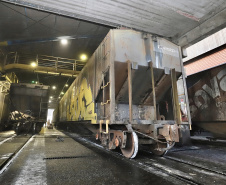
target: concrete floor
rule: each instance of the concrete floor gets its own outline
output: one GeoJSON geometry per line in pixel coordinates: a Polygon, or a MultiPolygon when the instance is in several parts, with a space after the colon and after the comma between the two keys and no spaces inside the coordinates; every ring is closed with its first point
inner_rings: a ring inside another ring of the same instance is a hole
{"type": "Polygon", "coordinates": [[[45,133],[42,135],[37,135],[33,137],[26,146],[5,171],[0,176],[0,184],[3,185],[16,184],[14,185],[51,184],[57,185],[84,184],[135,184],[176,184],[166,177],[162,177],[149,173],[146,171],[129,162],[130,160],[125,160],[118,158],[113,155],[101,150],[89,148],[83,145],[62,133],[54,129],[45,129],[45,133]]]}

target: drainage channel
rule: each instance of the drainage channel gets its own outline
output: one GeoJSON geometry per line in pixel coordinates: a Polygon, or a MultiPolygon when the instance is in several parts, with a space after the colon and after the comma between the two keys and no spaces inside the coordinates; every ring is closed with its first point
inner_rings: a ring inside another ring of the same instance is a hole
{"type": "Polygon", "coordinates": [[[51,157],[43,158],[43,160],[49,160],[62,159],[72,159],[79,158],[83,158],[92,157],[90,156],[65,156],[63,157],[51,157]]]}
{"type": "Polygon", "coordinates": [[[0,175],[2,174],[13,161],[26,146],[33,140],[34,136],[34,135],[30,137],[29,137],[27,141],[12,154],[8,159],[4,161],[5,162],[1,164],[0,169],[0,175]]]}

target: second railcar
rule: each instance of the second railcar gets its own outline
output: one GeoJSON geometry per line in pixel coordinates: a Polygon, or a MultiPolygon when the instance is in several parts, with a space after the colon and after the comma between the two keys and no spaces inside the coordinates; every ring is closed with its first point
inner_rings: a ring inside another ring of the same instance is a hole
{"type": "MultiPolygon", "coordinates": [[[[120,148],[124,156],[131,158],[135,157],[138,151],[138,144],[150,144],[153,152],[158,155],[162,155],[183,137],[184,133],[189,133],[189,115],[183,114],[184,120],[181,119],[181,108],[179,101],[177,82],[178,78],[181,77],[180,90],[184,97],[184,105],[187,105],[186,87],[183,72],[183,66],[180,55],[180,50],[178,46],[162,38],[147,34],[131,30],[111,30],[91,57],[79,75],[62,98],[59,104],[59,125],[65,122],[78,122],[83,123],[89,121],[91,129],[96,131],[96,138],[101,140],[101,143],[110,149],[120,148]]],[[[189,110],[187,106],[183,109],[189,110]]]]}
{"type": "Polygon", "coordinates": [[[226,80],[226,64],[204,71],[198,73],[187,77],[187,81],[188,87],[188,92],[190,103],[190,108],[192,121],[192,125],[195,127],[201,128],[212,133],[214,137],[226,139],[226,80]]]}
{"type": "Polygon", "coordinates": [[[22,132],[31,132],[36,133],[40,132],[41,128],[46,121],[47,117],[48,106],[49,92],[49,86],[41,85],[37,84],[19,83],[12,83],[10,87],[11,112],[11,123],[14,124],[15,130],[18,135],[22,132]]]}

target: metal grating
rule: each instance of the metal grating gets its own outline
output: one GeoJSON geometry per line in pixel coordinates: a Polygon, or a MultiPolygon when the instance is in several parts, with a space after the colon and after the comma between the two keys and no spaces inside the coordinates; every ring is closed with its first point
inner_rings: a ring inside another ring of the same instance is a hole
{"type": "Polygon", "coordinates": [[[43,160],[52,160],[65,159],[69,159],[82,158],[86,158],[91,156],[65,156],[63,157],[51,157],[43,158],[43,160]]]}

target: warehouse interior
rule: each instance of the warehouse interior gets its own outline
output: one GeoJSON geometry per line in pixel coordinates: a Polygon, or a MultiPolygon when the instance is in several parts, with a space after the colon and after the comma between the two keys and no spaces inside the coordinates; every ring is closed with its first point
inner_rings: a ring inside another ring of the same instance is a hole
{"type": "Polygon", "coordinates": [[[207,0],[198,2],[194,0],[158,0],[108,0],[58,0],[54,1],[44,0],[1,0],[0,5],[0,170],[0,184],[94,184],[184,184],[224,184],[226,177],[225,171],[226,105],[226,5],[225,0],[207,0]]]}
{"type": "Polygon", "coordinates": [[[66,62],[70,59],[78,61],[77,69],[73,69],[73,64],[67,68],[75,71],[66,75],[60,72],[54,74],[56,71],[48,69],[38,73],[31,69],[23,70],[26,67],[15,68],[9,66],[7,70],[15,72],[20,82],[36,82],[52,86],[57,85],[57,89],[52,92],[55,100],[66,91],[66,84],[70,85],[84,65],[85,61],[79,61],[82,54],[85,54],[89,58],[106,35],[111,28],[124,28],[137,30],[157,35],[167,39],[181,46],[185,56],[186,56],[185,48],[220,30],[225,27],[225,5],[224,0],[212,1],[214,0],[203,1],[199,4],[191,2],[181,1],[177,1],[170,3],[167,1],[151,2],[127,1],[120,2],[114,1],[105,2],[77,1],[56,1],[54,5],[47,1],[40,2],[36,1],[23,1],[6,0],[1,1],[0,12],[0,23],[1,27],[0,34],[1,59],[2,75],[4,72],[4,64],[18,62],[16,63],[29,65],[39,59],[41,61],[52,61],[47,64],[42,64],[45,67],[49,66],[55,69],[57,58],[63,58],[61,62],[66,62]],[[60,43],[62,39],[68,39],[66,46],[60,43]]]}

